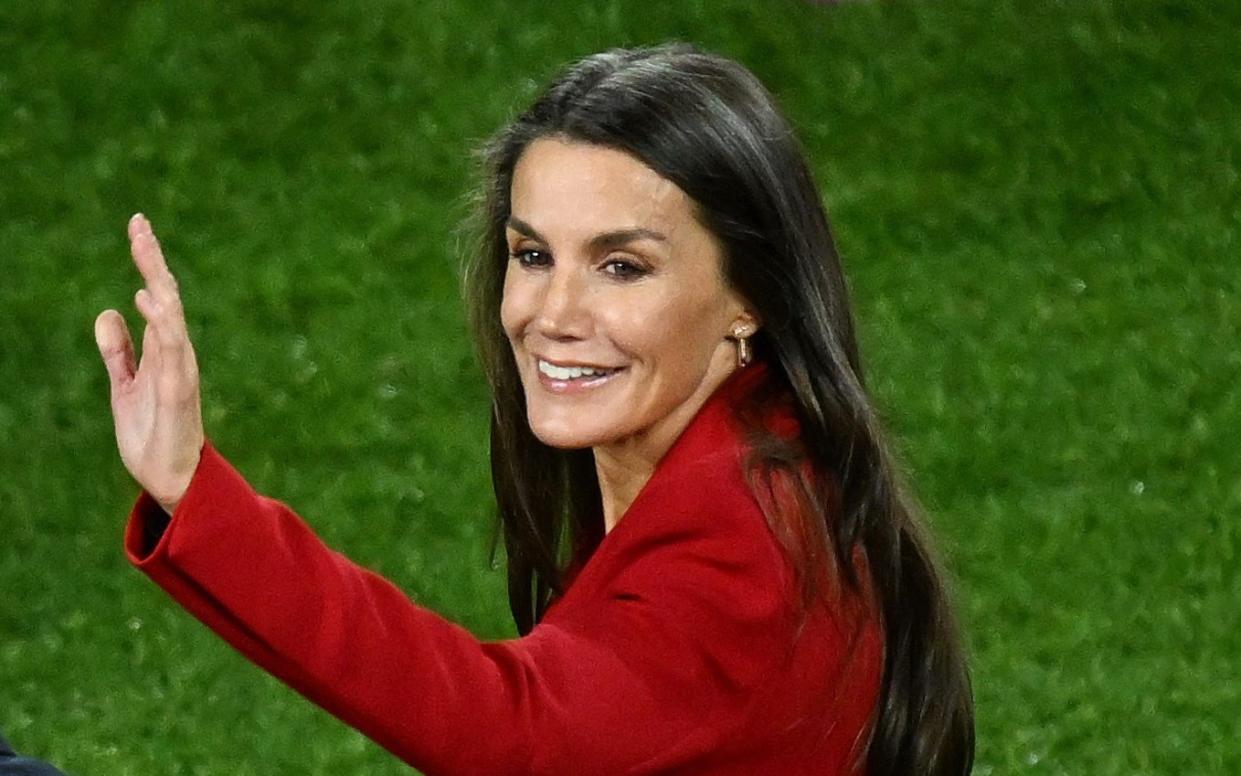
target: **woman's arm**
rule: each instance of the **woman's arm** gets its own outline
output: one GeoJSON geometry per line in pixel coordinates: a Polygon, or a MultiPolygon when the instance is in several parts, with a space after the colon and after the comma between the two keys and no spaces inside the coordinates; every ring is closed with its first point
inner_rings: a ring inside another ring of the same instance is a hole
{"type": "Polygon", "coordinates": [[[125,534],[128,558],[181,604],[250,659],[415,767],[436,774],[568,773],[627,773],[647,762],[687,760],[724,745],[725,727],[789,636],[780,596],[755,594],[753,581],[773,572],[710,544],[671,527],[667,541],[657,540],[585,615],[543,622],[524,638],[483,643],[462,627],[414,603],[390,583],[326,547],[286,505],[257,494],[208,441],[187,491],[161,535],[164,513],[147,492],[139,496],[125,534]],[[735,659],[738,655],[763,655],[761,667],[735,659]],[[739,596],[735,589],[743,578],[751,591],[739,596]],[[154,520],[157,540],[152,547],[147,530],[154,520]]]}
{"type": "Polygon", "coordinates": [[[480,729],[454,711],[469,707],[476,720],[522,721],[508,689],[521,679],[523,656],[502,645],[484,646],[462,628],[414,604],[390,583],[330,550],[282,503],[258,495],[208,442],[192,482],[156,544],[150,547],[149,525],[164,522],[164,512],[147,491],[139,497],[126,530],[126,550],[130,560],[190,612],[254,662],[407,761],[436,772],[481,773],[504,762],[518,770],[526,755],[516,743],[525,739],[511,730],[480,729]]]}

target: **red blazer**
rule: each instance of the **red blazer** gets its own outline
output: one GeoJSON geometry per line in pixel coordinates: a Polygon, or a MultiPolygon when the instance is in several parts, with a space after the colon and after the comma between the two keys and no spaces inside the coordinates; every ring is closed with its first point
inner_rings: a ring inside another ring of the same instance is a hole
{"type": "Polygon", "coordinates": [[[826,603],[812,610],[798,636],[791,568],[742,474],[743,436],[733,421],[736,407],[765,374],[757,363],[729,378],[678,438],[617,526],[607,534],[539,624],[523,638],[482,642],[460,626],[413,602],[391,583],[326,547],[297,515],[281,502],[257,494],[208,441],[189,488],[170,521],[146,491],[139,496],[125,530],[128,558],[190,612],[253,661],[411,765],[430,774],[847,774],[854,746],[864,746],[880,680],[882,647],[879,627],[871,617],[856,629],[826,603]]]}

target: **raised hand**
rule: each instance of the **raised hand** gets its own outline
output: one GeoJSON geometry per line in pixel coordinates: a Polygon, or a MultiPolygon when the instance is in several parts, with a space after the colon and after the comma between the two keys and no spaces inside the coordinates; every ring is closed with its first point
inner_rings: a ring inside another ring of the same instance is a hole
{"type": "Polygon", "coordinates": [[[128,229],[132,256],[146,284],[135,295],[136,306],[146,320],[140,364],[136,360],[132,341],[123,316],[113,308],[102,311],[95,321],[95,337],[110,379],[111,404],[118,447],[123,463],[134,478],[171,515],[191,482],[204,441],[198,367],[188,334],[177,284],[168,268],[158,242],[147,219],[139,213],[130,219],[128,229]]]}

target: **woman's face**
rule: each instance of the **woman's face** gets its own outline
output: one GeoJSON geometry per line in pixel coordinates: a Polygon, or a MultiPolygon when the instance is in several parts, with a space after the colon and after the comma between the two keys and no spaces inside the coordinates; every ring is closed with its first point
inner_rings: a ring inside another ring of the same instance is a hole
{"type": "Polygon", "coordinates": [[[690,198],[679,188],[625,152],[594,145],[548,137],[532,141],[516,163],[511,192],[511,212],[506,231],[509,254],[500,315],[521,375],[532,432],[546,444],[562,448],[598,447],[634,442],[666,448],[735,366],[735,344],[727,339],[739,325],[751,334],[755,324],[741,299],[724,283],[721,251],[714,237],[692,215],[690,198]]]}

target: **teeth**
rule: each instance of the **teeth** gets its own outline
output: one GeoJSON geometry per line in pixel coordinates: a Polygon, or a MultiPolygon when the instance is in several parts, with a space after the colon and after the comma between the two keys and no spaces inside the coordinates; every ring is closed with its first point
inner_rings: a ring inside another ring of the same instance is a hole
{"type": "Polygon", "coordinates": [[[561,380],[569,380],[592,376],[607,374],[615,370],[587,367],[562,367],[554,365],[540,359],[537,364],[540,372],[554,379],[561,380]]]}

